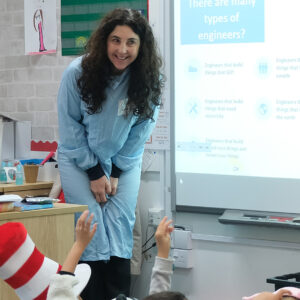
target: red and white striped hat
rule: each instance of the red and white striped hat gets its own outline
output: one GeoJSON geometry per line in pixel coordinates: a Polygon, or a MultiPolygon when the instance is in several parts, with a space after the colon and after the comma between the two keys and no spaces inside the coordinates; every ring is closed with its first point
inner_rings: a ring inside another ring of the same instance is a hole
{"type": "MultiPolygon", "coordinates": [[[[29,299],[38,300],[46,300],[48,288],[52,275],[53,275],[60,271],[61,267],[58,263],[46,257],[39,251],[30,237],[24,225],[18,222],[9,222],[0,226],[0,277],[13,288],[21,300],[29,299]]],[[[84,284],[86,284],[91,273],[84,275],[88,277],[84,284]]]]}

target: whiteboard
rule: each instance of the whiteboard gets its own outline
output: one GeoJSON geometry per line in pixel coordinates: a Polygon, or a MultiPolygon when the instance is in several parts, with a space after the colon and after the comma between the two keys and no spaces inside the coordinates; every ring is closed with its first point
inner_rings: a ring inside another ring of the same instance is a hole
{"type": "Polygon", "coordinates": [[[172,62],[173,70],[172,95],[173,117],[172,150],[173,154],[172,165],[174,195],[177,207],[237,209],[299,213],[300,209],[300,88],[300,41],[299,36],[300,20],[297,15],[300,5],[299,0],[257,0],[249,1],[227,0],[221,1],[217,0],[205,1],[173,0],[172,5],[173,25],[172,62]]]}

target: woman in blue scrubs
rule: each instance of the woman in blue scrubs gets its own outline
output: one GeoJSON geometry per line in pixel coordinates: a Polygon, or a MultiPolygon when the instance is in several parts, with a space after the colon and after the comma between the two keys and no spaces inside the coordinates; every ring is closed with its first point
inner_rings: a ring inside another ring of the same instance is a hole
{"type": "Polygon", "coordinates": [[[89,283],[81,295],[84,300],[93,299],[113,299],[120,293],[129,296],[130,284],[130,259],[132,254],[133,240],[132,232],[135,221],[135,210],[140,182],[141,164],[144,146],[154,127],[158,114],[164,80],[160,73],[162,63],[151,28],[147,20],[137,11],[129,9],[115,9],[104,17],[99,26],[88,41],[85,55],[74,60],[64,72],[58,95],[59,142],[58,153],[60,175],[66,202],[87,205],[90,212],[94,213],[94,219],[98,224],[98,231],[80,259],[92,267],[92,275],[89,283]]]}

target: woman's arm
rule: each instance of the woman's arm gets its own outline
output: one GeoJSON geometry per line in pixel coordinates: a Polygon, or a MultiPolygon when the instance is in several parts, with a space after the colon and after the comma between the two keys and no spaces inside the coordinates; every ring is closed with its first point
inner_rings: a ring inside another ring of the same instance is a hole
{"type": "Polygon", "coordinates": [[[110,194],[110,183],[106,177],[102,168],[102,167],[94,153],[90,150],[86,136],[86,132],[85,127],[82,123],[82,116],[81,107],[82,103],[80,93],[77,84],[77,80],[81,72],[80,64],[81,60],[78,58],[71,63],[64,73],[61,82],[58,94],[58,110],[59,132],[60,139],[59,144],[59,151],[75,162],[75,164],[86,172],[91,182],[91,189],[95,197],[97,202],[105,202],[106,200],[105,193],[110,194]]]}
{"type": "Polygon", "coordinates": [[[127,140],[120,151],[112,158],[112,162],[119,168],[124,171],[131,169],[137,162],[141,160],[144,151],[144,147],[146,142],[149,138],[155,126],[158,117],[159,111],[159,107],[155,106],[154,109],[154,113],[153,120],[149,119],[143,121],[138,123],[132,127],[128,136],[127,140]]]}
{"type": "MultiPolygon", "coordinates": [[[[77,86],[77,79],[80,75],[81,70],[80,63],[81,59],[75,59],[65,71],[63,75],[58,93],[58,111],[59,133],[60,138],[59,145],[59,151],[63,152],[66,156],[75,161],[76,165],[82,169],[87,170],[98,165],[98,161],[94,153],[90,150],[86,136],[85,127],[82,123],[81,100],[80,92],[77,86]]],[[[98,170],[92,170],[95,172],[98,170]]]]}

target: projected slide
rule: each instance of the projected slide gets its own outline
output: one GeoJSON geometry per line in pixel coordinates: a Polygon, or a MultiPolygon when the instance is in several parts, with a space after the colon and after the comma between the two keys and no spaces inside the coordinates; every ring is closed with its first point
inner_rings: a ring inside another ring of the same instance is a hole
{"type": "Polygon", "coordinates": [[[175,24],[174,46],[175,66],[175,169],[176,173],[191,173],[259,177],[300,179],[300,20],[299,16],[300,0],[174,0],[175,24]]]}

